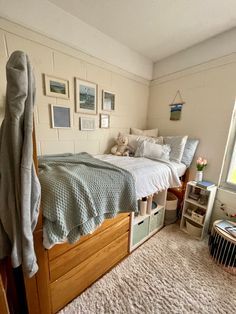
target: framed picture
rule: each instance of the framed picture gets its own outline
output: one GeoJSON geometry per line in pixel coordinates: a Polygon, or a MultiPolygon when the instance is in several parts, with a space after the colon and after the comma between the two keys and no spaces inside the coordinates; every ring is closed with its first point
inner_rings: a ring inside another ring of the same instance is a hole
{"type": "Polygon", "coordinates": [[[81,132],[82,131],[94,131],[95,129],[95,118],[87,117],[80,117],[79,124],[81,132]]]}
{"type": "Polygon", "coordinates": [[[58,105],[51,105],[51,122],[52,128],[71,128],[71,122],[72,120],[71,115],[71,111],[69,107],[58,105]]]}
{"type": "Polygon", "coordinates": [[[59,98],[68,99],[69,99],[69,81],[67,80],[62,79],[50,76],[45,74],[44,77],[45,91],[45,95],[59,98]]]}
{"type": "Polygon", "coordinates": [[[100,128],[109,128],[110,126],[110,115],[106,114],[100,114],[100,128]]]}
{"type": "Polygon", "coordinates": [[[94,83],[83,81],[77,78],[75,78],[75,94],[76,108],[76,112],[84,113],[89,114],[97,114],[97,85],[94,83]]]}
{"type": "Polygon", "coordinates": [[[111,92],[104,90],[102,92],[102,110],[106,111],[110,111],[115,110],[115,94],[111,92]]]}

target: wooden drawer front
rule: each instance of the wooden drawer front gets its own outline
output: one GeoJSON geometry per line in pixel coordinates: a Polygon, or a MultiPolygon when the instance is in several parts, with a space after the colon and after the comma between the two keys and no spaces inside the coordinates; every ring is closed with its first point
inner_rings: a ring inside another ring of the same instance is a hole
{"type": "Polygon", "coordinates": [[[88,287],[96,280],[128,254],[128,245],[129,233],[127,232],[98,252],[90,257],[78,266],[74,268],[66,274],[54,282],[50,284],[51,296],[53,312],[59,311],[58,310],[63,307],[70,301],[77,296],[84,290],[88,287]]]}
{"type": "Polygon", "coordinates": [[[115,224],[96,234],[79,244],[77,246],[61,255],[55,259],[51,261],[49,266],[50,270],[50,280],[51,282],[55,280],[66,273],[73,268],[78,265],[89,257],[97,252],[125,233],[129,230],[129,224],[130,218],[126,217],[115,224]]]}
{"type": "Polygon", "coordinates": [[[83,236],[79,241],[74,244],[69,244],[67,243],[55,245],[54,247],[49,250],[48,249],[49,260],[51,260],[62,254],[67,251],[72,249],[78,245],[79,244],[94,236],[94,235],[99,233],[109,227],[113,225],[117,222],[131,215],[128,213],[121,213],[123,214],[119,214],[114,218],[110,219],[106,219],[100,227],[94,232],[90,235],[83,236]]]}
{"type": "Polygon", "coordinates": [[[164,210],[165,209],[160,209],[160,210],[156,212],[150,216],[150,232],[151,232],[158,228],[163,224],[164,210]]]}
{"type": "Polygon", "coordinates": [[[149,217],[146,218],[137,224],[136,223],[133,227],[133,241],[132,245],[134,245],[141,241],[144,238],[148,235],[149,231],[149,217]]]}

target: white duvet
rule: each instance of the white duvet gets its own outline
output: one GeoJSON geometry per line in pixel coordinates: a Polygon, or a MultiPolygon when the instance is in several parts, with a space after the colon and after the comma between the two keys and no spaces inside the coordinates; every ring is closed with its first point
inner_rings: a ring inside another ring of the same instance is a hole
{"type": "Polygon", "coordinates": [[[95,155],[94,157],[112,164],[127,170],[132,174],[135,180],[136,186],[137,199],[141,198],[162,190],[172,187],[176,187],[180,185],[178,169],[176,165],[169,162],[156,161],[152,160],[142,157],[129,157],[109,155],[95,155]]]}

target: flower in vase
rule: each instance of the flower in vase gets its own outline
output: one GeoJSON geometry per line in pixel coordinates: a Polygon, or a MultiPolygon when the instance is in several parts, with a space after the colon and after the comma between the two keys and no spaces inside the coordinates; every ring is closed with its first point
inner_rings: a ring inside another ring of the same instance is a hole
{"type": "Polygon", "coordinates": [[[199,157],[198,158],[196,162],[196,166],[198,171],[203,171],[204,169],[207,165],[207,160],[205,158],[199,157]]]}

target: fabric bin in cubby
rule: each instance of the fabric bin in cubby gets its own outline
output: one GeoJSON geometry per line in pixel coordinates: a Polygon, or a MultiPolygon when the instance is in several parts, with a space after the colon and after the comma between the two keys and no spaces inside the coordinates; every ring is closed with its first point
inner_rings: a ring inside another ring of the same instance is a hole
{"type": "Polygon", "coordinates": [[[149,231],[151,232],[158,228],[162,226],[163,222],[164,208],[161,208],[161,209],[157,211],[150,216],[150,227],[149,231]]]}
{"type": "Polygon", "coordinates": [[[138,243],[148,235],[149,231],[149,217],[146,218],[133,226],[133,241],[132,245],[134,245],[138,243]]]}

